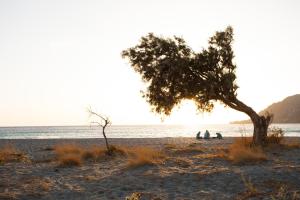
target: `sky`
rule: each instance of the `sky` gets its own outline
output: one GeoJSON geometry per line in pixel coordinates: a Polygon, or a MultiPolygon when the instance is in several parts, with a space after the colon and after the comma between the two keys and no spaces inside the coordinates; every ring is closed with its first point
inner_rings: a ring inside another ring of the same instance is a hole
{"type": "Polygon", "coordinates": [[[238,98],[258,112],[274,102],[280,101],[288,96],[300,93],[299,75],[300,69],[300,11],[300,1],[292,0],[253,0],[249,1],[233,0],[150,0],[100,0],[96,1],[88,0],[42,0],[0,0],[0,126],[66,125],[87,125],[89,120],[86,108],[90,106],[96,111],[111,118],[112,124],[223,124],[234,120],[247,119],[246,115],[218,104],[212,113],[198,113],[193,102],[186,101],[169,116],[162,121],[160,116],[151,112],[150,107],[140,93],[145,86],[140,77],[121,56],[121,51],[138,44],[140,38],[150,32],[166,37],[179,36],[184,38],[189,46],[198,51],[206,47],[208,38],[218,31],[222,31],[230,24],[234,29],[234,40],[233,48],[236,56],[234,61],[237,65],[238,98]]]}

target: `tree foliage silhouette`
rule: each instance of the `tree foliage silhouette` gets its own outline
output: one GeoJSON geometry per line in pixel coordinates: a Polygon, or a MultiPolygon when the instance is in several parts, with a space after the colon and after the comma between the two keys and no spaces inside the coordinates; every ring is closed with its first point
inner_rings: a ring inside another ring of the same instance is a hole
{"type": "Polygon", "coordinates": [[[142,79],[149,85],[143,95],[154,111],[160,114],[170,115],[172,109],[184,99],[188,99],[192,100],[196,103],[198,110],[209,112],[213,110],[215,101],[219,101],[236,110],[246,113],[251,119],[254,125],[253,142],[260,145],[263,144],[267,135],[267,130],[272,117],[271,115],[263,116],[259,116],[253,109],[237,99],[236,66],[233,62],[234,54],[232,49],[233,37],[233,28],[229,26],[224,31],[216,32],[208,41],[209,45],[207,49],[204,49],[200,52],[194,52],[181,37],[167,38],[159,37],[151,33],[141,39],[139,44],[122,52],[122,57],[127,58],[135,71],[142,75],[142,79]]]}

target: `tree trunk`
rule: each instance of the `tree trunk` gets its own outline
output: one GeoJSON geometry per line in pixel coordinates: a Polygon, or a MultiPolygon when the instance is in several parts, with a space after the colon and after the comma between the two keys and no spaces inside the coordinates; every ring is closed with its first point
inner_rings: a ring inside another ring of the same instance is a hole
{"type": "Polygon", "coordinates": [[[219,99],[222,101],[227,105],[232,108],[239,111],[243,112],[249,116],[252,122],[254,127],[253,136],[253,141],[254,145],[264,145],[266,141],[268,127],[272,118],[272,116],[268,114],[267,116],[260,116],[250,107],[246,105],[242,102],[235,98],[236,99],[230,100],[222,98],[223,99],[219,99]]]}
{"type": "Polygon", "coordinates": [[[254,121],[252,121],[254,126],[253,139],[253,143],[257,145],[264,145],[266,142],[267,133],[269,124],[266,117],[264,116],[260,116],[254,121]]]}
{"type": "Polygon", "coordinates": [[[109,146],[105,132],[105,127],[103,127],[103,135],[105,140],[106,146],[108,153],[110,153],[110,149],[109,146]]]}

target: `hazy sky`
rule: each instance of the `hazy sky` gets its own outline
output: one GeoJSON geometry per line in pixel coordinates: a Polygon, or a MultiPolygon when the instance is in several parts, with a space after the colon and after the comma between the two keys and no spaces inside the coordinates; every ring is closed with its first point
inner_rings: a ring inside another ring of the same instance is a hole
{"type": "MultiPolygon", "coordinates": [[[[295,0],[245,1],[214,0],[200,1],[185,0],[180,1],[170,0],[126,0],[71,1],[57,0],[29,1],[0,0],[0,126],[29,125],[65,125],[88,124],[88,117],[86,107],[91,106],[99,112],[111,117],[113,124],[161,124],[160,116],[150,112],[150,107],[141,96],[140,91],[144,86],[139,77],[120,55],[121,51],[138,43],[140,37],[150,32],[165,36],[182,36],[195,51],[207,46],[207,39],[218,30],[223,30],[229,25],[233,26],[235,35],[234,52],[235,50],[237,69],[238,97],[258,112],[271,103],[281,100],[287,96],[300,93],[299,69],[300,65],[300,1],[295,0]]],[[[194,105],[190,102],[182,105],[180,109],[175,110],[172,116],[163,123],[179,123],[183,124],[196,123],[226,123],[232,120],[247,118],[244,114],[219,106],[210,114],[197,114],[194,105]]]]}

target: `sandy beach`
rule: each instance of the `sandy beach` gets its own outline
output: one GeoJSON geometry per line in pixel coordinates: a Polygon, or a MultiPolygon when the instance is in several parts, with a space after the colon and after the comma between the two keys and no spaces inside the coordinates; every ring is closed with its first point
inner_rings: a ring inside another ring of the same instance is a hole
{"type": "MultiPolygon", "coordinates": [[[[164,152],[166,158],[162,163],[129,168],[125,157],[119,156],[95,162],[86,162],[80,166],[63,167],[59,166],[55,158],[53,147],[66,144],[74,144],[86,147],[96,145],[104,146],[104,139],[70,139],[0,140],[0,147],[11,145],[15,147],[26,155],[26,159],[21,162],[9,162],[0,164],[0,199],[125,199],[129,197],[137,199],[239,199],[278,199],[284,194],[289,199],[300,199],[300,148],[285,150],[273,150],[267,153],[267,160],[259,163],[235,164],[217,155],[231,144],[235,138],[225,138],[221,140],[214,139],[208,140],[196,140],[192,138],[160,138],[140,139],[109,139],[110,144],[122,146],[138,146],[149,147],[164,152]]],[[[288,138],[292,141],[300,141],[300,138],[288,138]]]]}

